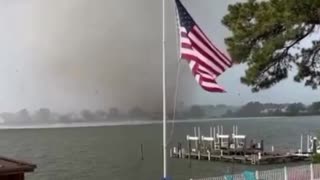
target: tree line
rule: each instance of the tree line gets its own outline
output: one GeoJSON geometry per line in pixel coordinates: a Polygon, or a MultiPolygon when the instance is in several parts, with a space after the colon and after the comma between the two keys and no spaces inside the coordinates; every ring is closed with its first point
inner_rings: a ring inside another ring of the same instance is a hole
{"type": "Polygon", "coordinates": [[[229,110],[222,116],[227,117],[251,117],[272,116],[299,116],[316,115],[320,115],[320,102],[315,102],[310,105],[306,105],[302,103],[295,103],[279,104],[265,103],[265,104],[258,102],[249,102],[236,111],[231,111],[229,110]]]}
{"type": "MultiPolygon", "coordinates": [[[[297,116],[320,115],[320,101],[307,105],[300,103],[292,103],[280,104],[270,103],[250,102],[240,107],[234,106],[230,106],[222,104],[218,105],[193,105],[182,108],[178,108],[175,113],[169,110],[167,115],[169,119],[185,120],[190,119],[205,119],[225,117],[252,117],[275,116],[297,116]]],[[[139,107],[134,107],[127,111],[122,111],[114,106],[107,111],[103,110],[92,111],[87,109],[77,113],[56,113],[47,108],[41,108],[33,112],[29,112],[27,109],[23,109],[15,113],[0,113],[1,122],[8,124],[18,124],[61,123],[86,122],[95,122],[127,120],[162,120],[162,112],[148,112],[139,107]]]]}

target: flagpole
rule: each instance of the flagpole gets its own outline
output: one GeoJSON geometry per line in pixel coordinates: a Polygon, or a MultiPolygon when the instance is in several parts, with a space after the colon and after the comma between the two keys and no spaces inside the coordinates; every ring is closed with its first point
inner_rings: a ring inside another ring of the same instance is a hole
{"type": "Polygon", "coordinates": [[[166,66],[166,50],[165,43],[166,45],[165,38],[166,34],[165,32],[166,28],[165,23],[165,0],[162,0],[162,11],[163,9],[162,16],[162,78],[163,96],[163,180],[166,180],[167,176],[167,151],[166,132],[166,120],[167,122],[166,115],[166,66]]]}

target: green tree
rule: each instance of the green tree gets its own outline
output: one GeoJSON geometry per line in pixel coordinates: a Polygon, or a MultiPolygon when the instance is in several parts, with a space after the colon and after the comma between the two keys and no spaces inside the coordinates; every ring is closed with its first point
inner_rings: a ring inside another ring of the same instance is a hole
{"type": "Polygon", "coordinates": [[[31,117],[28,110],[27,109],[23,109],[17,112],[17,120],[20,121],[30,122],[31,121],[31,117]]]}
{"type": "Polygon", "coordinates": [[[205,113],[204,109],[200,106],[198,105],[194,105],[190,107],[189,116],[189,117],[194,118],[200,118],[204,117],[205,113]]]}
{"type": "Polygon", "coordinates": [[[119,109],[114,107],[109,109],[108,117],[111,118],[118,118],[120,115],[119,109]]]}
{"type": "Polygon", "coordinates": [[[296,115],[300,113],[306,109],[305,105],[301,103],[292,103],[294,104],[290,104],[287,109],[287,110],[290,116],[291,115],[296,115]]]}
{"type": "Polygon", "coordinates": [[[82,110],[81,112],[81,116],[85,119],[84,120],[88,121],[92,121],[96,120],[95,114],[89,110],[82,110]]]}
{"type": "Polygon", "coordinates": [[[259,102],[250,102],[245,105],[240,108],[242,109],[239,109],[236,113],[237,116],[243,116],[241,117],[250,116],[259,116],[261,115],[261,111],[264,109],[264,105],[259,102]]]}
{"type": "Polygon", "coordinates": [[[298,82],[305,81],[305,86],[310,86],[315,89],[320,83],[320,39],[312,40],[309,35],[319,32],[317,30],[320,24],[320,0],[270,0],[266,1],[248,0],[249,1],[234,4],[229,6],[227,15],[223,18],[222,23],[232,32],[232,36],[225,39],[230,54],[236,63],[244,63],[248,65],[245,76],[241,78],[241,82],[251,87],[253,91],[257,91],[268,88],[280,81],[288,77],[288,72],[293,66],[297,66],[298,71],[293,80],[298,82]],[[310,47],[304,47],[299,44],[304,40],[308,40],[312,41],[310,47]]]}
{"type": "Polygon", "coordinates": [[[51,118],[51,111],[47,108],[40,108],[39,110],[35,112],[33,119],[36,121],[41,121],[45,122],[50,120],[51,118]]]}
{"type": "Polygon", "coordinates": [[[309,111],[309,112],[313,113],[317,113],[315,114],[320,113],[320,102],[313,102],[312,105],[310,105],[308,109],[309,111]]]}
{"type": "Polygon", "coordinates": [[[133,107],[128,113],[129,116],[133,118],[141,118],[145,116],[147,114],[139,107],[133,107]]]}

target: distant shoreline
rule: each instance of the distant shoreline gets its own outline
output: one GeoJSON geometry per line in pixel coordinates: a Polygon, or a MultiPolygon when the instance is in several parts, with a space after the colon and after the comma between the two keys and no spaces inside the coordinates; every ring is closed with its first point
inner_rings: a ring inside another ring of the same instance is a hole
{"type": "MultiPolygon", "coordinates": [[[[85,122],[63,123],[44,124],[24,125],[0,125],[0,130],[8,130],[29,129],[50,129],[71,128],[75,128],[96,127],[121,126],[132,126],[151,125],[162,124],[162,120],[118,120],[120,121],[100,122],[85,122]]],[[[225,117],[219,118],[202,119],[192,120],[193,119],[185,120],[168,120],[167,124],[170,124],[174,122],[175,124],[182,123],[200,123],[214,121],[225,121],[240,120],[244,120],[261,119],[259,120],[268,119],[278,119],[276,118],[284,119],[293,118],[293,116],[275,116],[271,117],[240,117],[236,118],[234,117],[230,118],[225,117]]],[[[294,118],[301,117],[311,117],[309,116],[294,116],[294,118]]]]}

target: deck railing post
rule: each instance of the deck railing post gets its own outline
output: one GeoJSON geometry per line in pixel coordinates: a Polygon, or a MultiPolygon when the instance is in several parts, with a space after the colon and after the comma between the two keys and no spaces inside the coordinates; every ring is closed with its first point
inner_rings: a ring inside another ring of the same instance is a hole
{"type": "Polygon", "coordinates": [[[313,168],[313,164],[311,162],[310,167],[310,180],[314,180],[314,175],[313,168]]]}
{"type": "Polygon", "coordinates": [[[284,170],[284,180],[288,180],[287,167],[285,165],[284,170]]]}

